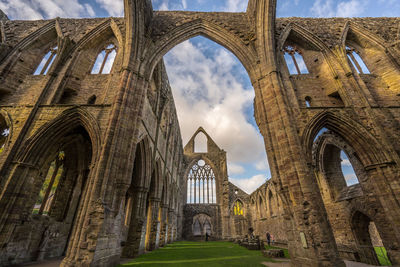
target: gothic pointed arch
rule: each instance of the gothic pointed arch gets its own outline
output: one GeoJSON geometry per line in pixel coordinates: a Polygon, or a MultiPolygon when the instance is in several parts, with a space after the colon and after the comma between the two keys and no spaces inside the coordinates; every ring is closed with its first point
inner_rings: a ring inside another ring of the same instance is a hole
{"type": "MultiPolygon", "coordinates": [[[[0,87],[1,95],[11,96],[19,87],[21,83],[17,81],[23,81],[29,76],[34,74],[36,69],[40,66],[46,55],[50,50],[60,51],[65,45],[64,39],[58,20],[54,19],[27,36],[16,44],[3,60],[0,66],[0,74],[3,78],[0,87]],[[18,68],[18,72],[13,71],[18,68]]],[[[58,52],[55,52],[42,74],[51,70],[57,65],[59,61],[58,52]]],[[[11,100],[3,99],[3,101],[10,103],[11,100]]]]}
{"type": "Polygon", "coordinates": [[[164,34],[155,41],[154,50],[148,51],[148,55],[145,62],[142,66],[147,66],[143,70],[145,77],[150,78],[156,65],[168,51],[180,43],[194,37],[201,35],[221,45],[233,53],[241,62],[251,78],[255,76],[256,70],[254,64],[256,61],[256,52],[249,46],[236,36],[215,23],[207,21],[206,19],[196,19],[191,21],[183,23],[164,34]]]}
{"type": "Polygon", "coordinates": [[[372,136],[368,130],[366,130],[364,126],[348,117],[341,114],[335,114],[329,111],[322,111],[310,120],[302,134],[302,141],[306,148],[308,161],[311,161],[312,155],[312,145],[315,138],[320,130],[325,127],[339,135],[350,144],[351,144],[358,154],[360,160],[363,164],[365,166],[376,164],[393,164],[393,159],[396,159],[392,151],[388,151],[383,145],[382,143],[372,136]]]}
{"type": "Polygon", "coordinates": [[[17,159],[22,162],[29,162],[33,160],[35,161],[41,158],[40,155],[43,154],[46,149],[49,145],[49,141],[46,136],[50,134],[55,133],[51,138],[50,142],[54,143],[58,141],[58,137],[63,135],[67,131],[75,127],[82,126],[87,132],[90,137],[92,144],[92,153],[94,158],[97,158],[101,145],[100,128],[95,118],[88,112],[81,108],[71,108],[73,109],[68,109],[61,113],[58,117],[42,126],[32,137],[25,141],[22,147],[17,154],[17,159]]]}
{"type": "MultiPolygon", "coordinates": [[[[98,89],[104,89],[110,79],[109,75],[105,77],[91,77],[91,74],[108,74],[119,69],[122,63],[124,44],[124,38],[119,27],[114,19],[106,19],[90,31],[82,38],[78,42],[70,51],[71,59],[66,70],[66,82],[62,83],[60,87],[57,91],[51,98],[51,102],[65,104],[71,103],[71,101],[80,101],[86,104],[87,98],[81,101],[80,91],[81,87],[85,87],[85,83],[89,82],[93,79],[97,79],[99,84],[103,84],[98,89]]],[[[106,97],[102,91],[99,90],[91,92],[96,96],[96,102],[102,102],[106,97]]]]}
{"type": "Polygon", "coordinates": [[[341,42],[343,51],[348,57],[347,61],[350,71],[357,72],[369,90],[375,101],[382,105],[396,105],[395,101],[386,101],[391,97],[395,97],[400,94],[400,63],[398,60],[400,54],[377,33],[374,33],[362,26],[354,22],[347,22],[342,34],[341,42]],[[382,87],[382,90],[376,90],[376,87],[382,87]],[[387,66],[383,69],[380,67],[383,65],[387,66]],[[367,74],[374,74],[372,75],[365,75],[367,74]],[[373,84],[376,86],[369,86],[373,84]]]}

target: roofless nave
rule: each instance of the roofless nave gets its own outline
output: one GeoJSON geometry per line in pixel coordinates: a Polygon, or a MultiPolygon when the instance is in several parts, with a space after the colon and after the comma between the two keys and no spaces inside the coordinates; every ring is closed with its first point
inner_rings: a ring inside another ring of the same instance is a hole
{"type": "Polygon", "coordinates": [[[0,158],[0,262],[5,265],[40,259],[63,256],[62,266],[114,266],[122,257],[132,257],[178,239],[195,237],[208,230],[220,239],[240,237],[250,225],[263,237],[266,230],[273,232],[289,246],[293,266],[344,266],[343,258],[375,264],[377,259],[372,247],[378,233],[394,265],[400,264],[400,186],[399,182],[400,126],[399,98],[400,92],[400,31],[398,18],[321,19],[299,18],[275,18],[275,0],[250,0],[246,13],[153,12],[150,1],[125,0],[125,17],[100,19],[60,19],[33,21],[14,21],[0,15],[0,92],[2,143],[0,158]],[[246,68],[255,90],[255,117],[264,140],[273,179],[249,196],[227,181],[226,156],[208,135],[208,154],[194,153],[191,142],[183,149],[174,103],[162,59],[163,55],[179,43],[197,35],[209,38],[233,52],[246,68]],[[205,186],[204,180],[214,183],[215,197],[209,204],[187,203],[188,186],[205,186]],[[340,169],[340,155],[346,153],[357,175],[359,183],[348,187],[340,169]],[[377,230],[370,234],[371,225],[375,225],[377,230]],[[201,168],[203,174],[194,173],[201,168]]]}

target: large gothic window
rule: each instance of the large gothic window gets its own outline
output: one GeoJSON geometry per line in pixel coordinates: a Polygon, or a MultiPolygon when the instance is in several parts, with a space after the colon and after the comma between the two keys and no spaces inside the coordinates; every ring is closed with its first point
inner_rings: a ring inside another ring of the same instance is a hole
{"type": "Polygon", "coordinates": [[[359,74],[370,74],[370,72],[363,60],[360,56],[358,51],[355,50],[355,49],[348,46],[346,46],[346,53],[349,60],[353,66],[359,74]]]}
{"type": "Polygon", "coordinates": [[[49,50],[43,58],[40,63],[36,69],[34,73],[34,75],[45,75],[47,74],[55,59],[57,55],[58,47],[56,46],[49,50]]]}
{"type": "Polygon", "coordinates": [[[117,47],[113,44],[109,44],[99,53],[95,62],[92,69],[91,74],[108,74],[111,72],[112,68],[117,52],[117,47]]]}
{"type": "Polygon", "coordinates": [[[243,203],[241,201],[237,200],[235,203],[234,208],[234,215],[244,215],[243,208],[243,203]]]}
{"type": "Polygon", "coordinates": [[[216,203],[216,184],[215,175],[210,165],[203,160],[200,160],[194,164],[189,171],[187,183],[187,187],[188,191],[187,196],[187,203],[201,204],[216,203]]]}
{"type": "Polygon", "coordinates": [[[295,47],[291,46],[286,46],[283,51],[284,51],[284,55],[287,66],[291,75],[302,74],[307,74],[309,73],[306,65],[303,58],[301,51],[295,47]]]}

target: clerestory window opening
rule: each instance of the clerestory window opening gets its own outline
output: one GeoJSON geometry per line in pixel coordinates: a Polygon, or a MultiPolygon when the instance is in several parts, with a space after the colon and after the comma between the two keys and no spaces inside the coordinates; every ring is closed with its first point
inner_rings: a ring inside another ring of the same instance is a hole
{"type": "Polygon", "coordinates": [[[291,75],[308,74],[309,72],[305,63],[301,50],[293,46],[286,46],[283,51],[284,52],[284,56],[289,72],[291,75]]]}
{"type": "Polygon", "coordinates": [[[115,59],[117,52],[117,47],[113,44],[108,44],[98,55],[91,71],[91,74],[108,74],[111,72],[115,59]]]}
{"type": "Polygon", "coordinates": [[[359,54],[359,52],[353,48],[346,46],[346,53],[349,60],[358,74],[370,74],[370,72],[368,68],[359,54]]]}
{"type": "Polygon", "coordinates": [[[45,55],[39,64],[35,71],[33,75],[46,75],[54,62],[56,58],[58,50],[58,47],[56,46],[54,47],[52,47],[45,55]]]}

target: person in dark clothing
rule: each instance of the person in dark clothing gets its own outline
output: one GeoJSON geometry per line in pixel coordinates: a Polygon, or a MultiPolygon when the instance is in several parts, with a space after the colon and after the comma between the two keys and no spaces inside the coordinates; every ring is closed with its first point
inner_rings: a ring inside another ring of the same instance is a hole
{"type": "Polygon", "coordinates": [[[206,243],[208,241],[209,237],[209,235],[207,231],[205,236],[206,238],[206,243]]]}
{"type": "Polygon", "coordinates": [[[271,236],[269,232],[266,233],[267,242],[268,246],[270,246],[271,238],[271,236]]]}

